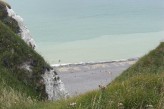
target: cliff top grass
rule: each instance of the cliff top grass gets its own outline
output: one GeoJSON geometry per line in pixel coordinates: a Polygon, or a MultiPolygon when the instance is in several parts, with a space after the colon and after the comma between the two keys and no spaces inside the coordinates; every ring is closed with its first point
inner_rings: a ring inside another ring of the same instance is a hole
{"type": "MultiPolygon", "coordinates": [[[[13,24],[16,25],[16,23],[10,24],[6,22],[6,18],[1,20],[0,21],[0,109],[124,109],[151,109],[152,107],[155,109],[164,109],[164,41],[154,50],[149,53],[143,57],[135,64],[125,71],[110,84],[104,89],[97,90],[89,92],[85,94],[72,98],[66,100],[62,100],[53,102],[47,101],[40,101],[41,97],[40,92],[34,84],[38,80],[34,80],[44,71],[43,67],[50,67],[39,54],[38,54],[31,48],[18,36],[14,33],[17,29],[15,25],[13,28],[13,24]],[[34,66],[32,70],[34,71],[33,75],[35,78],[30,79],[25,77],[30,73],[25,70],[19,68],[22,64],[22,63],[31,61],[35,61],[33,63],[34,66]]],[[[0,4],[4,3],[0,1],[0,4]]]]}
{"type": "Polygon", "coordinates": [[[33,83],[38,83],[38,81],[42,72],[44,72],[44,67],[49,67],[49,66],[39,54],[38,54],[30,47],[18,36],[7,26],[3,23],[2,23],[0,19],[0,109],[5,109],[14,106],[22,104],[24,105],[28,105],[34,101],[43,99],[44,96],[40,94],[42,93],[40,89],[33,83]],[[22,68],[21,69],[21,64],[32,61],[33,62],[32,69],[33,73],[31,74],[30,73],[30,72],[22,68]],[[31,77],[30,79],[29,75],[32,75],[31,77]]]}
{"type": "Polygon", "coordinates": [[[55,102],[40,102],[34,105],[27,107],[27,109],[164,109],[164,42],[163,42],[154,50],[153,50],[149,53],[143,57],[135,64],[125,71],[110,84],[108,85],[106,89],[102,89],[93,91],[87,93],[67,100],[63,100],[55,102]]]}
{"type": "Polygon", "coordinates": [[[10,28],[0,21],[0,81],[0,107],[3,109],[11,108],[12,109],[55,109],[113,109],[117,109],[123,107],[126,109],[144,109],[148,106],[152,106],[156,109],[160,109],[164,108],[164,48],[164,41],[154,50],[140,59],[137,63],[125,71],[109,85],[107,87],[105,90],[100,90],[92,91],[74,98],[71,98],[67,100],[63,100],[54,102],[41,102],[39,93],[35,89],[32,84],[27,83],[26,75],[23,74],[29,73],[24,70],[21,70],[17,67],[30,59],[38,61],[35,68],[33,69],[36,75],[41,73],[43,69],[41,66],[48,66],[48,65],[41,56],[37,54],[34,50],[27,46],[27,44],[18,36],[13,32],[10,28]]]}

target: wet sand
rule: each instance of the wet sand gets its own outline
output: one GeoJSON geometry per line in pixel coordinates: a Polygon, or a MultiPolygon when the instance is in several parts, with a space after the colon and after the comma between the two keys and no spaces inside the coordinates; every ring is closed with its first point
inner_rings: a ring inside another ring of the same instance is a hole
{"type": "Polygon", "coordinates": [[[118,76],[125,70],[128,68],[138,60],[136,59],[132,59],[128,60],[118,61],[107,62],[91,63],[75,64],[63,65],[54,67],[59,75],[61,79],[64,83],[66,88],[72,97],[73,96],[74,96],[85,93],[85,92],[94,90],[99,88],[98,85],[106,85],[108,84],[118,76]]]}

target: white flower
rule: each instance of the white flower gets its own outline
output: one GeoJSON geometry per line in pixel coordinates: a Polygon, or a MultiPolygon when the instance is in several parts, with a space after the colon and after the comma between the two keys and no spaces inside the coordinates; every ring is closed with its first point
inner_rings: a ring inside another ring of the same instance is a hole
{"type": "Polygon", "coordinates": [[[76,102],[74,102],[72,103],[68,104],[73,107],[76,105],[76,102]]]}

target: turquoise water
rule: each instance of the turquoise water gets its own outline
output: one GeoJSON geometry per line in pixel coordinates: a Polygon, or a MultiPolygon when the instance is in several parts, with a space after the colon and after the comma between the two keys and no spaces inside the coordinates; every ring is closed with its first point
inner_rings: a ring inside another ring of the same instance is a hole
{"type": "Polygon", "coordinates": [[[164,0],[99,0],[48,0],[44,1],[40,0],[6,0],[11,4],[13,8],[19,15],[23,17],[27,26],[30,30],[32,35],[36,42],[37,46],[37,51],[43,55],[47,59],[49,63],[53,64],[58,63],[58,60],[61,60],[61,63],[73,63],[77,62],[100,61],[107,61],[126,58],[138,57],[143,55],[158,45],[160,41],[164,39],[164,0]]]}

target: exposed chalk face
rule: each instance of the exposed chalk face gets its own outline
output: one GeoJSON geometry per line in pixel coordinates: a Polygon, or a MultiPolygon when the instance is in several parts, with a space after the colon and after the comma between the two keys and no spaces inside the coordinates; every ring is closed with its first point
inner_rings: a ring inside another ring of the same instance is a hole
{"type": "Polygon", "coordinates": [[[20,68],[23,69],[28,70],[26,71],[32,72],[32,68],[31,70],[32,66],[27,63],[25,63],[21,65],[20,68]]]}
{"type": "MultiPolygon", "coordinates": [[[[60,79],[56,72],[53,70],[49,70],[47,69],[43,75],[41,75],[44,81],[44,83],[43,83],[45,86],[45,91],[48,96],[48,100],[58,100],[64,98],[64,99],[68,97],[69,95],[67,91],[66,92],[65,87],[63,83],[60,79]]],[[[20,29],[20,33],[18,33],[25,42],[34,49],[36,45],[35,42],[31,36],[30,32],[27,28],[23,22],[23,18],[22,18],[18,15],[10,8],[7,5],[6,7],[6,11],[7,9],[8,16],[16,20],[20,29]]],[[[32,70],[33,65],[32,67],[30,63],[31,62],[26,62],[22,64],[19,68],[28,71],[30,76],[32,76],[33,71],[32,70]]],[[[11,50],[12,53],[14,53],[14,50],[11,50]]]]}
{"type": "Polygon", "coordinates": [[[24,24],[23,22],[23,18],[22,18],[18,15],[11,9],[9,9],[6,5],[7,13],[8,11],[8,16],[11,17],[16,20],[21,30],[20,31],[20,35],[23,40],[30,46],[34,49],[36,46],[35,42],[31,36],[30,32],[24,24]]]}
{"type": "MultiPolygon", "coordinates": [[[[40,76],[43,78],[43,83],[45,86],[45,91],[48,96],[48,100],[55,100],[64,99],[68,97],[69,97],[69,95],[65,88],[64,84],[63,83],[60,79],[56,72],[53,70],[52,70],[48,69],[50,70],[45,70],[44,74],[40,76]]],[[[31,77],[32,75],[32,67],[34,66],[31,66],[30,62],[26,62],[24,63],[18,68],[23,69],[29,72],[28,75],[29,76],[31,77]]]]}
{"type": "Polygon", "coordinates": [[[67,91],[66,92],[65,87],[63,83],[60,79],[59,77],[54,70],[47,71],[47,69],[44,74],[44,75],[41,76],[43,77],[45,86],[46,92],[48,95],[48,100],[57,100],[61,99],[65,98],[64,99],[68,97],[69,95],[67,91]]]}

